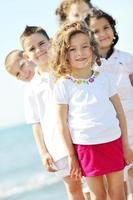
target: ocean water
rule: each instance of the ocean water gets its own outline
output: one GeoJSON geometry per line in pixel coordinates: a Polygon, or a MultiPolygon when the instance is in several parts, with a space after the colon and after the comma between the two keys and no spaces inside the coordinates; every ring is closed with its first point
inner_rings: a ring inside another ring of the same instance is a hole
{"type": "Polygon", "coordinates": [[[16,126],[4,129],[0,129],[0,200],[58,200],[67,200],[67,197],[63,182],[57,178],[56,174],[46,172],[42,165],[32,133],[31,126],[22,124],[16,126]]]}

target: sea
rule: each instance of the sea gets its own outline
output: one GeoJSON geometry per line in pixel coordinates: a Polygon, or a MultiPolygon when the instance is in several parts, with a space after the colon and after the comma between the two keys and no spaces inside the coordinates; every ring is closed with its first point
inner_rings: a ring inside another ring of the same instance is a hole
{"type": "Polygon", "coordinates": [[[0,131],[0,200],[58,200],[67,200],[67,196],[63,182],[53,173],[48,173],[44,168],[41,162],[39,154],[34,139],[32,132],[31,126],[26,124],[19,124],[14,126],[6,128],[1,128],[0,131]]]}

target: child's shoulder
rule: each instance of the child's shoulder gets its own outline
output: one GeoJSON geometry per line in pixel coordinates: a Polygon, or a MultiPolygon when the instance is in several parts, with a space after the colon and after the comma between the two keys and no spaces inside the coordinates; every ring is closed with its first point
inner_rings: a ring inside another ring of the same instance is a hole
{"type": "Polygon", "coordinates": [[[133,59],[133,55],[131,53],[124,51],[116,49],[115,48],[114,56],[115,56],[122,59],[126,60],[131,59],[133,59]]]}

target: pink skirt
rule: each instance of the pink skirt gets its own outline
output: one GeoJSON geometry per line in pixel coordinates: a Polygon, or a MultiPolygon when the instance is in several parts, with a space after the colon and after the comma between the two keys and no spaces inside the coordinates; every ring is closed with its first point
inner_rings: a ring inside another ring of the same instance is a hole
{"type": "Polygon", "coordinates": [[[122,142],[121,138],[118,139],[111,142],[101,144],[91,145],[82,145],[74,144],[79,160],[82,171],[82,175],[87,177],[88,176],[99,176],[107,174],[113,172],[123,170],[125,166],[125,164],[122,146],[122,142]]]}

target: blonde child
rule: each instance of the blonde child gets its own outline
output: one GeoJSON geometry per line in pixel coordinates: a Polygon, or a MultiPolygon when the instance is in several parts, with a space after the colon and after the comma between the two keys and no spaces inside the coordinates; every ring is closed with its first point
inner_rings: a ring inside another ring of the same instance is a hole
{"type": "Polygon", "coordinates": [[[80,20],[84,20],[89,13],[93,7],[90,1],[91,0],[63,0],[59,6],[56,10],[55,13],[57,16],[59,20],[59,23],[62,24],[65,22],[70,21],[80,20]]]}
{"type": "Polygon", "coordinates": [[[123,170],[125,165],[125,161],[130,164],[133,160],[133,154],[128,145],[126,123],[123,110],[116,90],[116,86],[110,74],[106,72],[99,73],[92,71],[92,66],[95,61],[100,65],[100,61],[97,52],[97,46],[93,37],[93,35],[89,30],[87,25],[83,22],[77,22],[64,25],[59,31],[53,41],[51,52],[53,53],[51,57],[51,66],[56,75],[59,79],[56,83],[54,91],[55,102],[56,102],[57,121],[61,135],[69,156],[69,160],[70,176],[79,175],[78,160],[82,170],[82,174],[86,177],[90,190],[92,200],[106,200],[106,191],[103,179],[104,174],[105,175],[108,183],[109,193],[111,200],[125,200],[125,197],[123,181],[123,170]],[[77,163],[75,159],[78,155],[77,163]]]}
{"type": "MultiPolygon", "coordinates": [[[[93,32],[96,40],[99,46],[99,52],[102,59],[101,58],[102,63],[102,67],[97,69],[101,70],[105,70],[112,74],[113,76],[116,80],[118,92],[119,95],[122,103],[126,118],[127,122],[128,134],[128,138],[130,147],[133,149],[133,125],[132,121],[133,117],[133,88],[131,83],[133,82],[133,56],[126,52],[116,49],[115,46],[117,44],[119,36],[118,35],[115,27],[116,23],[113,17],[101,10],[99,10],[93,9],[91,14],[87,17],[86,21],[90,28],[93,32]]],[[[133,192],[133,184],[131,180],[133,176],[133,165],[131,164],[126,167],[124,171],[125,175],[125,179],[128,183],[128,189],[129,197],[133,192]]]]}
{"type": "Polygon", "coordinates": [[[35,138],[36,142],[37,143],[42,160],[45,167],[48,171],[57,171],[56,173],[63,178],[68,194],[68,198],[71,200],[84,200],[83,193],[82,194],[80,179],[70,178],[68,171],[67,156],[64,146],[60,138],[60,136],[56,128],[54,115],[53,104],[53,99],[52,95],[53,91],[53,78],[50,74],[48,63],[48,54],[50,46],[50,41],[48,36],[44,30],[40,27],[33,26],[27,26],[22,34],[20,38],[22,46],[24,50],[24,55],[29,59],[33,61],[38,66],[34,77],[31,82],[29,86],[25,100],[26,116],[27,122],[32,124],[35,138]]]}
{"type": "MultiPolygon", "coordinates": [[[[79,20],[84,20],[86,17],[91,11],[93,7],[93,6],[90,0],[63,0],[60,4],[58,8],[56,9],[55,14],[57,15],[59,22],[59,24],[62,24],[66,22],[73,22],[79,20]]],[[[89,189],[86,182],[84,178],[82,178],[82,184],[84,195],[86,200],[89,200],[90,198],[89,189]]]]}
{"type": "Polygon", "coordinates": [[[8,54],[5,59],[5,68],[7,72],[14,76],[19,80],[26,81],[26,82],[32,80],[33,77],[35,73],[35,69],[36,65],[31,61],[28,60],[24,58],[23,53],[25,53],[21,50],[16,49],[14,50],[9,53],[8,54]]]}

